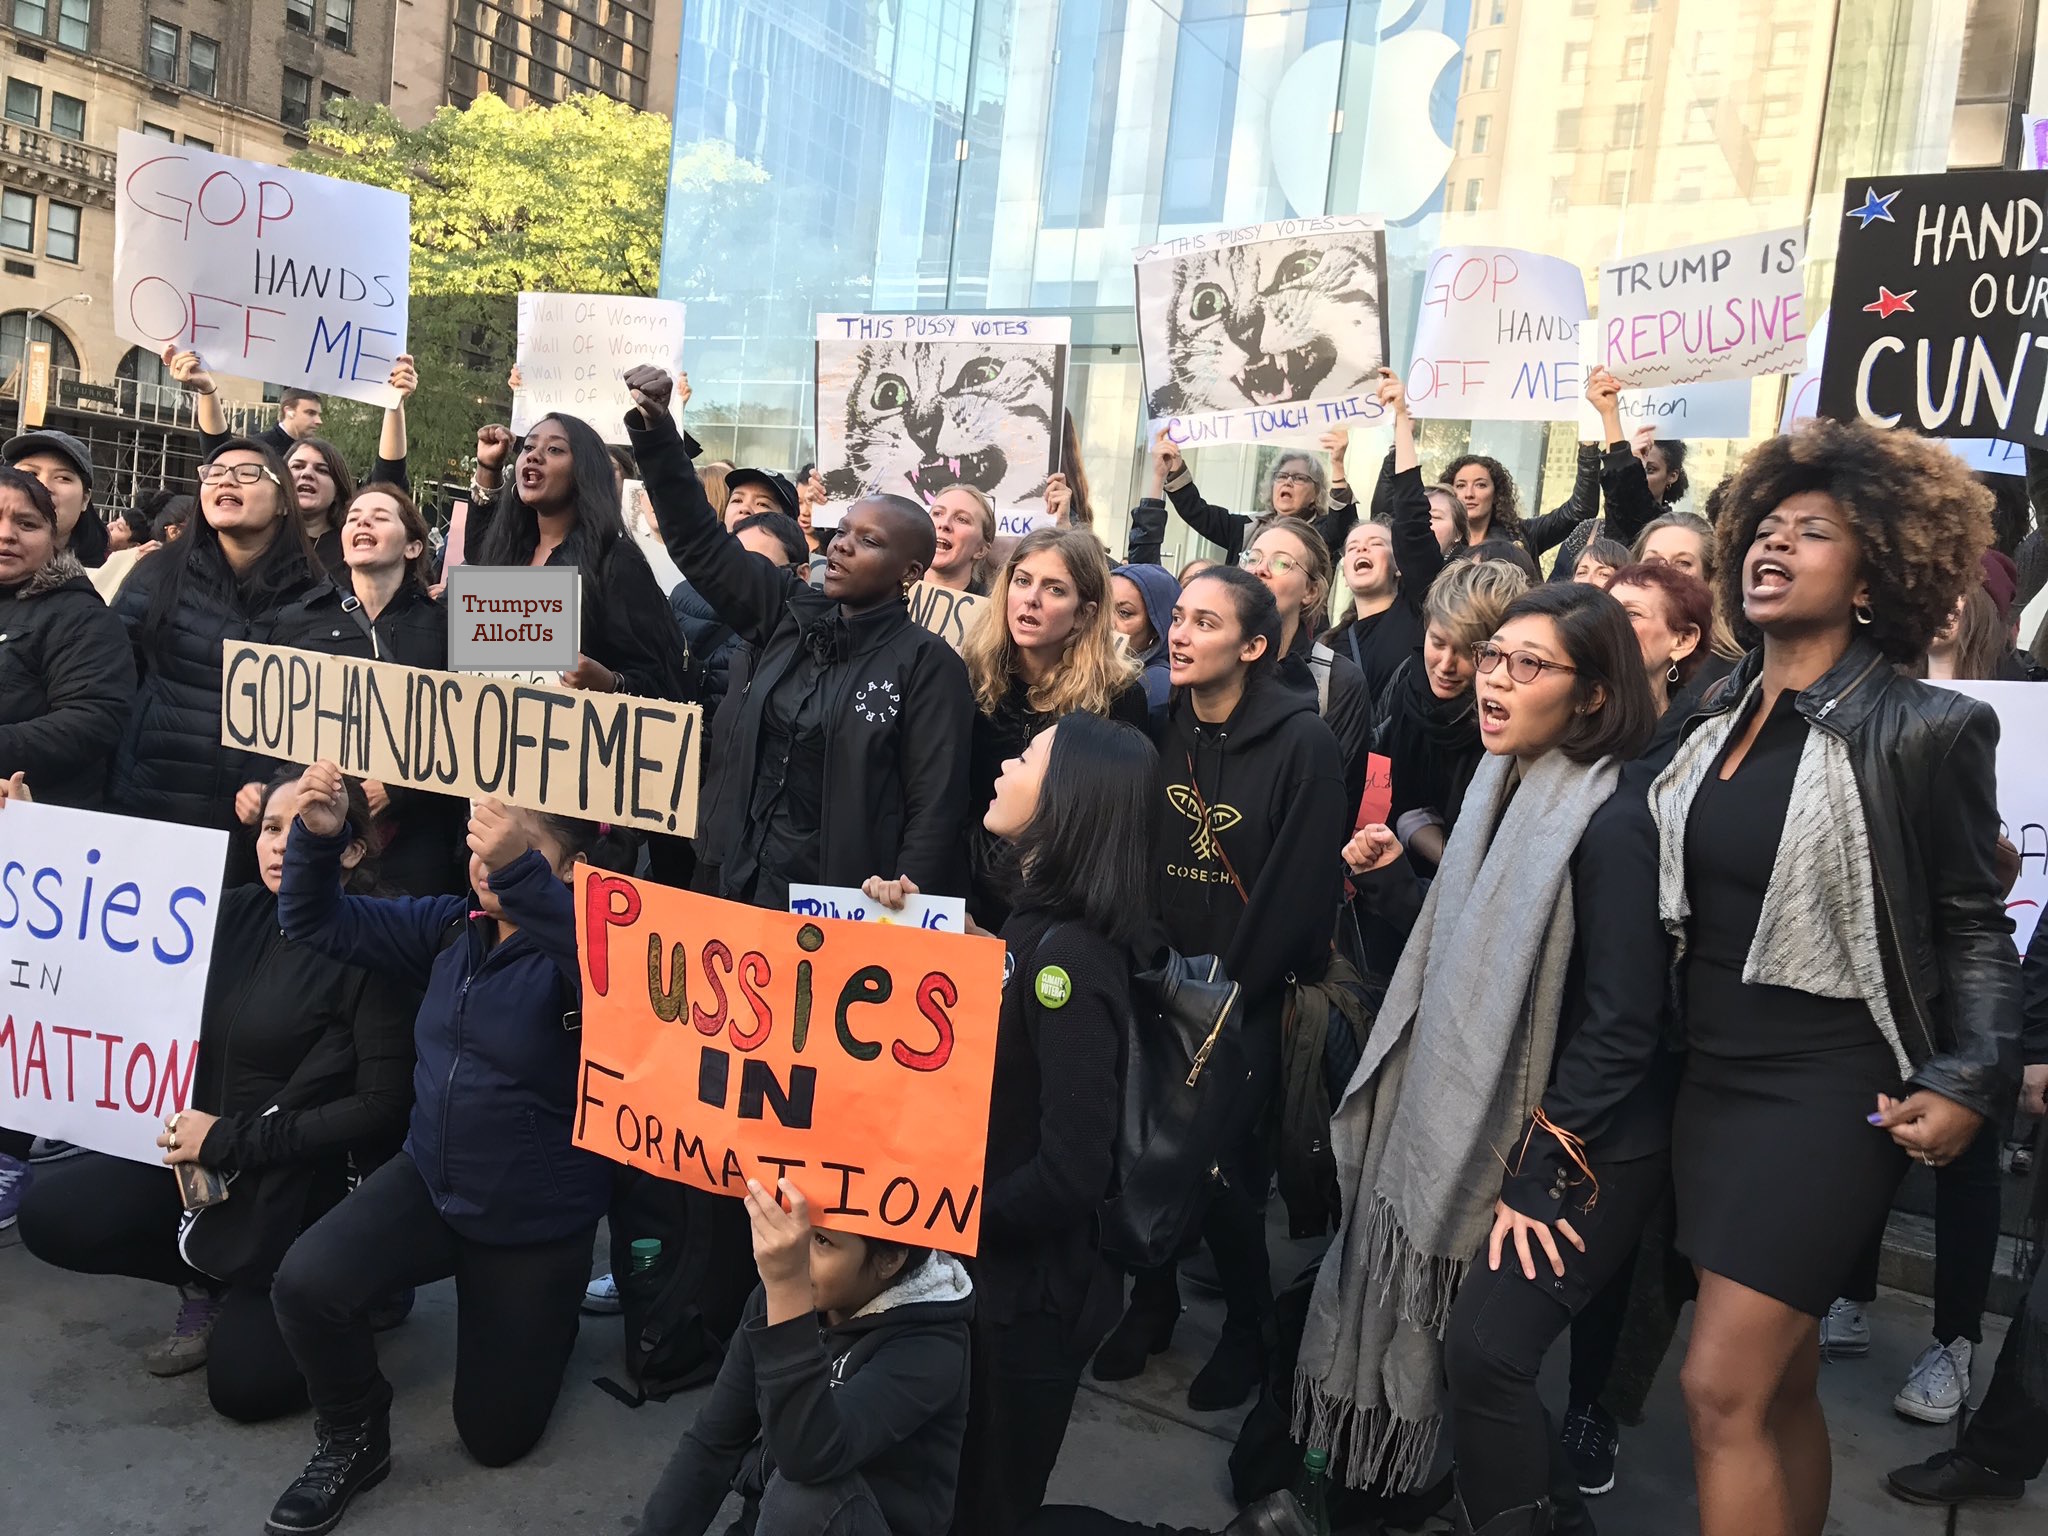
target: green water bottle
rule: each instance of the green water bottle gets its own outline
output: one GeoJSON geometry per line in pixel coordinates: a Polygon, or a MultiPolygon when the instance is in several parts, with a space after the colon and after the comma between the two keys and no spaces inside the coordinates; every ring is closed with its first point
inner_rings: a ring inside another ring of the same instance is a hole
{"type": "Polygon", "coordinates": [[[658,1264],[662,1251],[662,1241],[657,1238],[634,1239],[630,1245],[630,1269],[634,1274],[650,1270],[658,1264]]]}
{"type": "Polygon", "coordinates": [[[1305,1453],[1303,1469],[1295,1491],[1306,1516],[1309,1530],[1316,1536],[1331,1536],[1332,1529],[1328,1506],[1329,1454],[1326,1449],[1312,1448],[1305,1453]]]}

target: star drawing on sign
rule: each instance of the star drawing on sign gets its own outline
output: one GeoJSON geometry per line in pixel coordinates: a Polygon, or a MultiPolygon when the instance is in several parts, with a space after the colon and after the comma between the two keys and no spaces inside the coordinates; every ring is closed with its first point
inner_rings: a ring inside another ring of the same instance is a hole
{"type": "Polygon", "coordinates": [[[1917,294],[1917,290],[1909,290],[1902,294],[1897,294],[1880,284],[1878,300],[1863,307],[1863,312],[1876,314],[1883,319],[1888,319],[1898,312],[1916,313],[1910,300],[1917,294]]]}
{"type": "Polygon", "coordinates": [[[1847,211],[1846,216],[1860,219],[1860,228],[1867,229],[1872,222],[1897,223],[1890,207],[1900,192],[1895,190],[1880,197],[1873,188],[1867,188],[1863,206],[1847,211]]]}

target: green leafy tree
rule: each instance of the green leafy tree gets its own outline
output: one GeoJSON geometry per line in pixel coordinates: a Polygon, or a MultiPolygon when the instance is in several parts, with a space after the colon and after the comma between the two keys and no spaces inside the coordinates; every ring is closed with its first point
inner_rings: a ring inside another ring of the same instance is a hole
{"type": "MultiPolygon", "coordinates": [[[[700,212],[691,246],[745,210],[766,175],[715,140],[693,143],[671,158],[671,129],[665,118],[598,95],[575,96],[555,106],[515,109],[487,94],[465,109],[443,108],[422,129],[409,130],[384,106],[342,99],[309,131],[310,147],[294,158],[294,168],[403,192],[411,199],[410,343],[422,380],[407,414],[416,481],[466,477],[477,427],[510,411],[507,378],[516,345],[516,294],[525,291],[654,295],[661,275],[664,201],[672,195],[700,212]]],[[[353,462],[367,462],[374,449],[379,412],[339,400],[329,410],[331,433],[353,462]]],[[[676,268],[686,285],[698,274],[694,251],[676,268]]]]}

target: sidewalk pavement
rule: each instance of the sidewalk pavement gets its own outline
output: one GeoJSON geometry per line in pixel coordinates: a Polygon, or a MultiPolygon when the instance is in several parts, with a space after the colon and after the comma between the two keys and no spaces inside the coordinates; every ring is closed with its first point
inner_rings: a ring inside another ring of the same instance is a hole
{"type": "MultiPolygon", "coordinates": [[[[10,1536],[259,1536],[265,1514],[310,1452],[310,1418],[239,1427],[212,1414],[201,1373],[164,1381],[143,1372],[139,1352],[172,1324],[176,1305],[170,1291],[127,1280],[62,1275],[37,1263],[8,1231],[0,1241],[0,1532],[10,1536]]],[[[453,1285],[426,1288],[410,1321],[379,1341],[396,1392],[393,1475],[350,1512],[345,1536],[467,1536],[471,1533],[624,1536],[702,1394],[632,1410],[591,1383],[619,1375],[617,1320],[586,1319],[553,1426],[533,1455],[514,1467],[487,1472],[462,1452],[447,1412],[453,1364],[453,1285]]],[[[1195,1295],[1174,1347],[1139,1380],[1114,1387],[1085,1383],[1050,1495],[1056,1501],[1094,1504],[1130,1519],[1219,1526],[1231,1516],[1225,1460],[1242,1411],[1204,1416],[1186,1409],[1184,1394],[1220,1322],[1216,1303],[1195,1295]]],[[[1917,1298],[1886,1292],[1872,1309],[1873,1347],[1868,1359],[1827,1365],[1822,1379],[1836,1451],[1834,1512],[1827,1529],[1862,1536],[1943,1536],[1947,1513],[1899,1504],[1882,1491],[1882,1472],[1952,1443],[1953,1430],[1911,1425],[1892,1414],[1890,1399],[1926,1339],[1929,1311],[1917,1298]]],[[[1624,1437],[1618,1490],[1592,1506],[1605,1536],[1687,1536],[1696,1531],[1690,1460],[1673,1356],[1659,1384],[1649,1425],[1624,1437]]],[[[2039,1491],[2015,1509],[1965,1513],[1954,1528],[1960,1536],[2029,1536],[2042,1530],[2048,1497],[2039,1491]]],[[[1981,1395],[1998,1342],[1990,1337],[1975,1390],[1981,1395]]]]}

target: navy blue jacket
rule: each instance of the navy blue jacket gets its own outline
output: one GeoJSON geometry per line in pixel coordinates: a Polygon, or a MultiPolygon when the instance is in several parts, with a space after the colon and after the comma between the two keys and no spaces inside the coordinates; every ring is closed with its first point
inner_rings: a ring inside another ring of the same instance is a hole
{"type": "Polygon", "coordinates": [[[338,862],[346,837],[319,838],[295,821],[290,833],[277,909],[286,935],[344,963],[385,974],[424,993],[415,1025],[414,1106],[405,1147],[445,1221],[462,1237],[495,1245],[522,1245],[561,1239],[593,1225],[608,1205],[612,1163],[570,1144],[579,1060],[580,983],[571,892],[539,854],[530,850],[492,877],[491,885],[517,933],[493,947],[490,919],[466,915],[466,898],[453,896],[374,898],[343,895],[338,862]]]}

